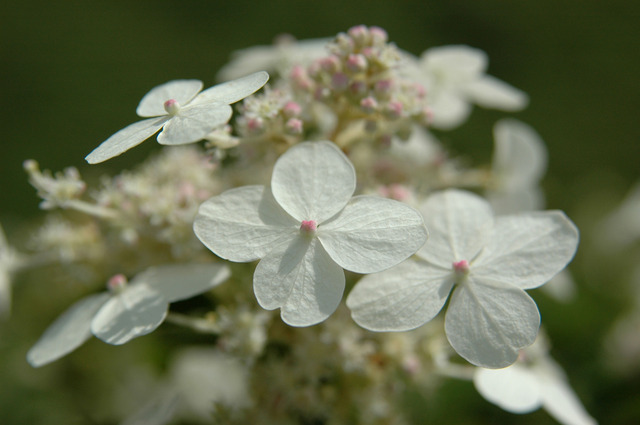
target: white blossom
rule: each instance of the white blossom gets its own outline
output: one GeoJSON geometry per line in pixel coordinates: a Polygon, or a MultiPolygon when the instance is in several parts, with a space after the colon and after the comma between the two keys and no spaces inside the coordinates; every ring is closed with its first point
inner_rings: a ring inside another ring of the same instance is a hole
{"type": "Polygon", "coordinates": [[[277,39],[274,44],[249,47],[233,52],[231,61],[221,68],[217,76],[219,81],[238,78],[248,73],[263,70],[270,72],[275,72],[283,76],[287,74],[293,65],[307,64],[316,59],[327,54],[327,44],[332,40],[329,38],[297,40],[289,36],[282,36],[277,39]]]}
{"type": "Polygon", "coordinates": [[[516,111],[524,108],[528,102],[528,96],[523,92],[494,77],[485,74],[488,64],[488,57],[482,50],[462,45],[454,45],[431,48],[424,51],[411,73],[426,86],[432,113],[432,126],[439,129],[451,129],[461,124],[467,118],[471,111],[471,104],[475,103],[483,107],[511,111],[516,111]]]}
{"type": "Polygon", "coordinates": [[[116,345],[123,344],[136,337],[148,334],[157,328],[164,320],[167,314],[169,303],[186,299],[207,291],[227,279],[230,274],[228,267],[214,264],[183,264],[152,267],[137,275],[129,284],[122,275],[117,275],[109,281],[109,292],[95,294],[78,301],[50,326],[27,354],[27,360],[32,366],[37,367],[47,364],[71,352],[88,340],[92,334],[105,342],[116,345]]]}
{"type": "Polygon", "coordinates": [[[202,242],[218,256],[235,262],[245,262],[262,259],[256,268],[253,281],[256,297],[262,307],[269,310],[280,308],[282,319],[292,326],[307,326],[321,322],[334,312],[342,298],[345,282],[342,268],[358,273],[370,273],[384,270],[404,260],[424,244],[428,234],[419,213],[412,208],[396,201],[370,196],[352,196],[356,186],[355,170],[346,156],[332,142],[305,142],[290,148],[275,164],[270,187],[248,186],[232,189],[203,203],[194,224],[195,233],[202,242]]]}
{"type": "Polygon", "coordinates": [[[547,150],[540,136],[529,126],[519,121],[512,119],[504,119],[497,122],[494,128],[494,141],[495,145],[492,164],[492,178],[487,196],[495,212],[499,214],[516,213],[516,212],[538,210],[544,207],[544,196],[539,186],[540,181],[545,173],[547,165],[547,150]]]}
{"type": "Polygon", "coordinates": [[[91,164],[100,163],[118,155],[139,144],[162,129],[157,139],[160,144],[169,145],[178,145],[196,142],[203,139],[217,127],[227,122],[233,113],[230,105],[250,95],[262,87],[267,81],[269,77],[267,73],[262,71],[231,81],[214,86],[200,93],[203,83],[198,80],[174,80],[154,88],[143,97],[136,110],[138,115],[147,119],[131,124],[108,138],[85,158],[91,164]]]}
{"type": "Polygon", "coordinates": [[[487,201],[473,194],[457,190],[448,190],[431,195],[420,208],[430,232],[430,241],[411,259],[394,268],[382,273],[364,277],[348,295],[347,304],[355,321],[365,328],[376,331],[402,331],[419,327],[436,316],[453,290],[445,320],[445,330],[452,347],[464,358],[475,365],[491,368],[504,367],[514,362],[520,349],[533,343],[538,331],[540,319],[536,304],[525,291],[542,285],[563,269],[572,258],[577,248],[578,232],[574,224],[560,211],[522,213],[518,215],[494,217],[487,201]]]}
{"type": "Polygon", "coordinates": [[[522,351],[517,362],[507,368],[499,369],[491,369],[477,368],[473,377],[474,384],[479,393],[488,401],[507,411],[519,414],[531,412],[543,407],[559,422],[564,425],[594,425],[598,422],[588,414],[575,393],[570,386],[563,370],[545,351],[540,349],[538,340],[534,345],[522,351]]]}

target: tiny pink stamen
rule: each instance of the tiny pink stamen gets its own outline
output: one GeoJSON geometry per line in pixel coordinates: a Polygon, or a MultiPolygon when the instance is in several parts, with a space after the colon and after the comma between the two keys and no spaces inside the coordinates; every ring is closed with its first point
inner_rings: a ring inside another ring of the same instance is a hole
{"type": "Polygon", "coordinates": [[[127,278],[122,274],[117,274],[110,278],[107,283],[107,287],[110,292],[118,292],[125,288],[127,284],[127,278]]]}
{"type": "Polygon", "coordinates": [[[179,111],[180,107],[179,102],[174,99],[170,99],[164,102],[164,108],[167,113],[171,114],[175,114],[179,111]]]}
{"type": "Polygon", "coordinates": [[[467,260],[462,260],[457,262],[453,262],[453,267],[456,273],[461,274],[466,274],[468,273],[470,269],[469,264],[467,260]]]}
{"type": "Polygon", "coordinates": [[[312,220],[304,220],[301,222],[300,231],[306,233],[311,234],[315,233],[317,229],[317,225],[316,221],[312,220]]]}

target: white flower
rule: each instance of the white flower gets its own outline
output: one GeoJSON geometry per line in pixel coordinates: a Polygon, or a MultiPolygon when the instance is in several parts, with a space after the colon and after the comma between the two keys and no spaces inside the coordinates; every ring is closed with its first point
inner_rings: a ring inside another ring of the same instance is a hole
{"type": "Polygon", "coordinates": [[[230,105],[250,95],[262,87],[270,77],[263,71],[242,78],[217,85],[199,93],[202,88],[202,82],[198,80],[174,80],[154,88],[144,96],[137,108],[136,113],[143,118],[153,117],[130,125],[111,136],[85,158],[91,164],[100,163],[116,156],[139,144],[162,129],[157,139],[160,144],[169,145],[178,145],[196,142],[204,138],[217,127],[225,123],[230,119],[232,112],[230,105]]]}
{"type": "Polygon", "coordinates": [[[290,70],[293,65],[306,65],[327,54],[327,44],[332,40],[329,38],[298,40],[286,36],[280,38],[272,45],[253,46],[233,52],[231,61],[221,68],[217,76],[218,80],[226,80],[240,77],[249,72],[264,70],[277,73],[281,76],[285,76],[290,70]]]}
{"type": "Polygon", "coordinates": [[[547,282],[567,265],[576,251],[578,240],[578,228],[560,211],[523,213],[518,215],[494,217],[488,203],[483,199],[471,193],[455,190],[448,190],[433,195],[427,199],[420,209],[431,232],[430,241],[413,258],[386,272],[364,277],[348,295],[347,304],[355,321],[365,328],[376,331],[403,331],[418,327],[435,317],[442,308],[452,290],[453,292],[445,318],[445,329],[449,342],[462,357],[475,365],[492,368],[504,367],[514,362],[518,355],[518,350],[534,342],[539,326],[540,318],[536,304],[524,290],[538,287],[547,282]]]}
{"type": "Polygon", "coordinates": [[[538,184],[546,171],[547,163],[547,150],[540,136],[529,126],[519,121],[512,119],[502,119],[494,127],[494,141],[495,145],[492,164],[492,181],[487,196],[495,212],[499,214],[504,214],[536,210],[544,208],[544,196],[538,184]]]}
{"type": "Polygon", "coordinates": [[[261,307],[270,310],[281,308],[282,319],[292,326],[306,326],[322,322],[335,311],[342,297],[345,281],[342,268],[358,273],[370,273],[386,269],[404,260],[424,244],[428,234],[419,213],[410,207],[396,201],[369,196],[351,197],[356,187],[355,171],[348,158],[331,142],[305,142],[290,148],[275,164],[270,187],[248,186],[232,189],[203,203],[194,224],[195,233],[208,248],[220,257],[237,262],[245,262],[261,259],[254,273],[254,290],[261,307]]]}
{"type": "Polygon", "coordinates": [[[545,353],[538,349],[539,342],[522,352],[516,363],[509,367],[501,369],[489,369],[477,368],[473,378],[476,389],[485,399],[507,411],[519,414],[528,413],[543,407],[559,422],[565,425],[593,425],[597,423],[586,411],[567,381],[566,375],[559,365],[545,353]]]}
{"type": "Polygon", "coordinates": [[[109,292],[92,295],[77,302],[53,323],[30,350],[27,355],[27,360],[32,366],[37,367],[47,364],[69,353],[84,343],[92,334],[105,342],[116,345],[123,344],[136,337],[148,334],[157,328],[166,318],[169,303],[186,299],[207,291],[227,279],[230,274],[228,267],[214,264],[192,264],[190,265],[172,265],[153,267],[139,274],[128,284],[122,275],[117,275],[109,281],[109,292]]]}
{"type": "Polygon", "coordinates": [[[528,96],[523,92],[494,77],[485,74],[488,64],[488,56],[481,50],[462,45],[452,45],[433,48],[429,49],[422,54],[417,66],[420,70],[413,70],[414,76],[426,86],[433,115],[432,120],[432,126],[441,129],[450,129],[459,125],[467,118],[471,111],[471,102],[484,107],[509,111],[515,111],[524,108],[528,102],[528,96]]]}

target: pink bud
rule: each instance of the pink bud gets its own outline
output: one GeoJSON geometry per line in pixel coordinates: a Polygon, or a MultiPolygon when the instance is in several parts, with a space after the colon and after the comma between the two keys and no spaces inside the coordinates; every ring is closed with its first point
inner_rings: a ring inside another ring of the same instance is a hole
{"type": "Polygon", "coordinates": [[[338,57],[332,55],[321,59],[319,61],[320,67],[325,71],[330,72],[328,73],[333,73],[337,72],[340,68],[340,61],[338,57]]]}
{"type": "Polygon", "coordinates": [[[167,113],[171,115],[175,115],[180,110],[180,106],[178,101],[174,99],[170,99],[164,102],[164,108],[167,113]]]}
{"type": "Polygon", "coordinates": [[[378,105],[377,101],[372,97],[368,96],[370,97],[363,98],[360,103],[360,105],[364,112],[369,113],[371,113],[375,111],[378,105]]]}
{"type": "Polygon", "coordinates": [[[382,45],[386,43],[388,39],[388,35],[386,31],[385,30],[381,28],[376,26],[371,26],[369,30],[373,45],[382,45]]]}
{"type": "Polygon", "coordinates": [[[264,129],[264,123],[263,119],[259,117],[255,117],[248,120],[247,125],[248,130],[254,133],[258,133],[264,129]]]}
{"type": "Polygon", "coordinates": [[[291,118],[285,123],[286,130],[288,134],[297,135],[301,134],[303,130],[303,123],[300,119],[296,118],[291,118]]]}
{"type": "Polygon", "coordinates": [[[283,110],[284,115],[290,118],[299,116],[301,112],[301,106],[297,103],[293,101],[289,101],[284,105],[283,110]]]}
{"type": "Polygon", "coordinates": [[[300,231],[303,233],[309,234],[313,234],[315,233],[317,229],[317,225],[316,221],[312,220],[304,220],[301,222],[300,231]]]}
{"type": "Polygon", "coordinates": [[[397,101],[392,101],[387,104],[385,109],[386,113],[387,116],[391,119],[396,119],[401,117],[403,112],[403,105],[401,102],[397,101]]]}
{"type": "Polygon", "coordinates": [[[457,262],[453,262],[453,266],[455,273],[461,275],[465,275],[469,273],[470,268],[469,264],[467,260],[461,260],[457,262]]]}
{"type": "Polygon", "coordinates": [[[359,25],[353,27],[348,30],[348,35],[352,38],[356,45],[362,46],[368,43],[369,36],[369,32],[368,28],[364,25],[359,25]]]}
{"type": "Polygon", "coordinates": [[[110,278],[107,283],[107,287],[110,292],[118,292],[125,288],[127,284],[127,278],[122,274],[117,274],[110,278]]]}
{"type": "Polygon", "coordinates": [[[359,54],[351,54],[347,59],[346,64],[347,68],[353,72],[361,72],[367,69],[368,63],[366,59],[363,55],[359,54]]]}

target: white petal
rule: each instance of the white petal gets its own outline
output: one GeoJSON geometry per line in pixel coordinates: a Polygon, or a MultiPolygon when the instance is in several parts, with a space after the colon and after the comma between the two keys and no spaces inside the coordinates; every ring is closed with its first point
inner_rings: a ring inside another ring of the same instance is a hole
{"type": "Polygon", "coordinates": [[[120,293],[110,298],[100,309],[91,322],[91,332],[97,337],[107,343],[117,345],[123,344],[134,338],[150,333],[160,325],[166,316],[168,307],[168,302],[163,296],[145,283],[137,283],[127,287],[120,293]]]}
{"type": "Polygon", "coordinates": [[[142,117],[150,117],[164,115],[166,114],[164,103],[168,100],[173,99],[177,101],[180,105],[184,106],[190,102],[197,94],[202,89],[203,85],[201,81],[197,80],[176,80],[157,86],[147,93],[140,102],[136,110],[137,114],[142,117]]]}
{"type": "Polygon", "coordinates": [[[383,272],[365,276],[357,283],[347,298],[346,303],[350,310],[353,320],[364,328],[373,331],[405,331],[419,327],[434,318],[442,308],[453,286],[452,274],[450,270],[446,270],[419,260],[410,259],[397,266],[383,272]]]}
{"type": "Polygon", "coordinates": [[[543,407],[560,423],[566,425],[597,425],[596,420],[590,416],[583,406],[575,393],[566,381],[564,374],[556,364],[548,362],[551,364],[545,364],[546,367],[536,367],[534,370],[537,374],[542,390],[542,399],[543,407]]]}
{"type": "Polygon", "coordinates": [[[489,244],[485,247],[472,266],[474,276],[484,276],[526,289],[535,288],[547,282],[564,268],[572,259],[576,251],[579,237],[578,230],[565,214],[559,211],[525,213],[514,215],[497,217],[489,244]]]}
{"type": "Polygon", "coordinates": [[[110,297],[108,293],[100,293],[84,298],[73,305],[50,326],[27,354],[27,361],[34,367],[39,367],[56,360],[73,351],[91,337],[90,327],[91,319],[95,314],[110,297]]]}
{"type": "Polygon", "coordinates": [[[528,97],[526,93],[498,79],[491,76],[486,75],[481,78],[465,85],[463,90],[470,100],[483,107],[508,111],[517,111],[526,107],[528,103],[528,97]]]}
{"type": "Polygon", "coordinates": [[[504,285],[498,282],[476,280],[470,275],[464,283],[455,288],[445,318],[445,330],[449,341],[458,354],[474,365],[489,368],[503,368],[516,361],[520,349],[532,344],[535,340],[539,328],[540,318],[536,304],[523,290],[513,286],[504,285]]]}
{"type": "Polygon", "coordinates": [[[399,263],[415,253],[426,242],[428,233],[420,213],[406,204],[389,199],[370,196],[359,196],[353,198],[337,216],[319,226],[318,231],[318,238],[333,260],[345,269],[359,273],[371,273],[381,271],[399,263]]]}
{"type": "Polygon", "coordinates": [[[184,300],[205,292],[226,280],[230,275],[230,270],[226,265],[218,264],[179,264],[153,267],[136,276],[130,284],[146,283],[165,298],[169,302],[184,300]]]}
{"type": "Polygon", "coordinates": [[[182,109],[178,115],[171,117],[164,127],[163,131],[159,134],[157,139],[160,144],[169,145],[177,145],[197,142],[201,140],[217,127],[227,122],[230,118],[232,114],[232,108],[228,105],[220,103],[218,104],[212,104],[189,106],[182,109]]]}
{"type": "Polygon", "coordinates": [[[542,403],[542,390],[534,374],[526,368],[517,363],[509,367],[501,369],[491,369],[477,368],[473,378],[474,384],[478,392],[488,401],[498,406],[507,411],[518,414],[531,412],[541,407],[542,403]]]}
{"type": "Polygon", "coordinates": [[[114,134],[102,143],[88,155],[84,158],[88,163],[93,164],[99,163],[107,160],[119,155],[143,142],[163,127],[165,123],[170,117],[167,116],[157,118],[153,118],[137,122],[126,127],[114,134]]]}
{"type": "Polygon", "coordinates": [[[419,207],[430,233],[429,240],[419,252],[418,256],[443,267],[451,268],[454,261],[466,260],[470,261],[487,242],[493,223],[493,214],[487,201],[480,197],[469,192],[452,189],[433,194],[419,207]]]}
{"type": "Polygon", "coordinates": [[[488,57],[484,51],[464,45],[453,45],[451,46],[443,46],[431,48],[425,51],[421,56],[421,64],[424,69],[430,72],[442,72],[447,80],[460,81],[464,81],[472,79],[486,71],[488,63],[488,57]]]}
{"type": "Polygon", "coordinates": [[[454,91],[444,91],[434,94],[429,104],[432,114],[430,124],[435,128],[442,130],[450,130],[460,125],[467,119],[471,112],[471,104],[454,91]]]}
{"type": "Polygon", "coordinates": [[[172,392],[164,394],[148,402],[140,409],[120,423],[119,425],[165,425],[169,423],[173,417],[178,405],[179,397],[172,390],[172,392]]]}
{"type": "Polygon", "coordinates": [[[309,240],[301,236],[280,244],[258,263],[254,276],[254,291],[260,306],[269,310],[281,307],[281,316],[284,322],[292,326],[309,326],[323,321],[333,313],[339,304],[344,291],[345,281],[344,272],[328,255],[316,239],[309,240]]]}
{"type": "Polygon", "coordinates": [[[495,145],[492,163],[492,171],[498,180],[499,188],[515,190],[531,187],[538,184],[547,169],[547,150],[540,136],[529,126],[519,121],[511,119],[502,119],[494,127],[494,141],[495,145]]]}
{"type": "Polygon", "coordinates": [[[539,210],[544,208],[545,200],[544,195],[540,187],[535,186],[531,187],[526,187],[513,190],[509,188],[505,190],[488,190],[485,196],[490,203],[496,215],[506,215],[539,210]]]}
{"type": "Polygon", "coordinates": [[[213,102],[219,102],[227,104],[232,104],[254,93],[265,85],[269,78],[268,72],[260,71],[238,79],[216,85],[203,91],[193,102],[199,104],[213,102]]]}
{"type": "Polygon", "coordinates": [[[354,167],[349,160],[336,145],[330,142],[306,142],[295,145],[279,158],[274,167],[271,185],[274,197],[283,208],[292,216],[298,220],[314,220],[319,224],[339,212],[347,203],[355,191],[356,179],[354,167]]]}
{"type": "Polygon", "coordinates": [[[299,222],[290,217],[275,201],[269,189],[262,186],[245,186],[226,191],[220,195],[213,197],[201,204],[194,222],[194,232],[203,244],[219,257],[237,262],[248,262],[264,257],[273,247],[274,243],[281,238],[290,237],[299,233],[299,222]]]}

